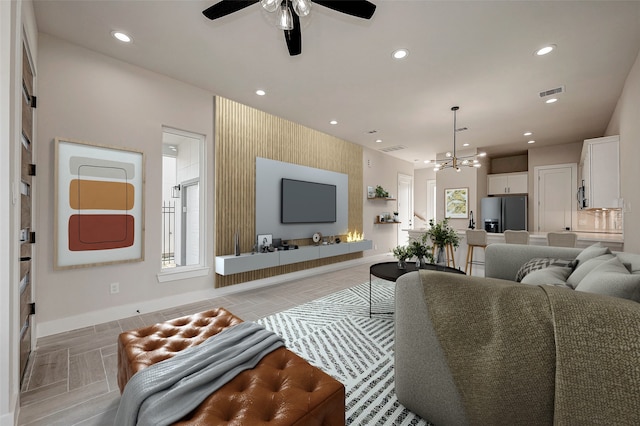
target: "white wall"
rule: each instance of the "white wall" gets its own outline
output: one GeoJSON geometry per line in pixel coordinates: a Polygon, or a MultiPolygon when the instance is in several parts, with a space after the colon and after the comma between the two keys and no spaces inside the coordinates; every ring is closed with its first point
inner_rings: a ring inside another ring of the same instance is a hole
{"type": "Polygon", "coordinates": [[[624,228],[624,250],[640,254],[640,227],[636,226],[640,223],[640,192],[637,185],[640,180],[640,169],[637,164],[640,154],[640,52],[636,59],[635,63],[628,76],[614,113],[606,131],[605,136],[620,134],[621,180],[621,193],[626,205],[623,212],[624,228]]]}
{"type": "MultiPolygon", "coordinates": [[[[159,283],[156,274],[161,270],[162,134],[162,125],[206,135],[206,163],[210,166],[203,180],[213,189],[213,94],[169,78],[128,64],[63,41],[45,34],[40,34],[39,67],[39,99],[38,141],[40,148],[37,158],[38,175],[49,184],[40,186],[37,200],[39,207],[36,222],[39,228],[37,250],[37,274],[40,278],[36,299],[38,330],[40,336],[115,318],[133,315],[137,309],[153,300],[161,300],[165,304],[185,303],[199,292],[213,289],[214,281],[212,269],[206,276],[163,283],[159,283]],[[141,262],[58,271],[53,270],[54,167],[53,142],[55,136],[118,147],[127,147],[144,151],[146,166],[145,193],[145,260],[141,262]],[[110,296],[108,285],[113,282],[120,282],[120,293],[110,296]]],[[[213,230],[213,196],[207,198],[207,230],[213,230]]],[[[213,232],[202,231],[206,238],[206,257],[213,259],[213,232]]]]}
{"type": "Polygon", "coordinates": [[[412,163],[397,159],[381,152],[367,148],[363,148],[363,180],[364,186],[362,190],[363,202],[363,230],[365,238],[373,241],[374,249],[363,252],[365,256],[371,256],[390,253],[390,250],[397,246],[398,235],[397,227],[403,225],[391,224],[374,224],[375,217],[381,213],[397,211],[397,201],[388,201],[380,199],[369,200],[366,193],[367,187],[380,185],[392,195],[397,197],[398,179],[399,173],[411,176],[414,174],[412,163]]]}

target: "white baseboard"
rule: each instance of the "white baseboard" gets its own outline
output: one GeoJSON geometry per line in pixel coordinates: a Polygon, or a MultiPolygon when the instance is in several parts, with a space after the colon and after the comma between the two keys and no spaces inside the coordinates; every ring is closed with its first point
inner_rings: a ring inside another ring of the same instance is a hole
{"type": "Polygon", "coordinates": [[[7,412],[0,415],[0,426],[14,426],[18,424],[18,412],[19,414],[18,398],[13,398],[9,406],[12,411],[7,412]]]}
{"type": "Polygon", "coordinates": [[[368,256],[348,261],[331,264],[319,267],[247,282],[220,288],[174,295],[167,297],[155,299],[118,306],[45,322],[36,322],[36,332],[38,338],[133,316],[152,312],[217,297],[270,286],[290,281],[348,268],[362,264],[368,264],[389,259],[390,254],[379,254],[381,255],[368,256]]]}

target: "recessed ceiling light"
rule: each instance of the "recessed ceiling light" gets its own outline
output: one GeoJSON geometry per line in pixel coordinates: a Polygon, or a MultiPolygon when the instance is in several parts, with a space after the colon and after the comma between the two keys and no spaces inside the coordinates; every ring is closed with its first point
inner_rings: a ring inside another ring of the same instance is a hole
{"type": "Polygon", "coordinates": [[[126,43],[130,43],[132,40],[130,36],[122,32],[118,31],[114,31],[110,34],[112,34],[112,36],[122,42],[126,43]]]}
{"type": "Polygon", "coordinates": [[[259,96],[263,96],[267,93],[263,90],[261,89],[257,89],[255,93],[259,96]]]}
{"type": "Polygon", "coordinates": [[[424,164],[429,164],[430,162],[430,160],[424,160],[424,164]]]}
{"type": "Polygon", "coordinates": [[[378,139],[374,142],[378,143],[382,143],[382,139],[378,139]]]}
{"type": "Polygon", "coordinates": [[[395,59],[402,59],[408,56],[408,52],[409,53],[407,49],[401,48],[403,49],[399,49],[395,50],[392,54],[392,57],[395,59]]]}
{"type": "Polygon", "coordinates": [[[336,120],[332,120],[331,122],[330,120],[330,124],[335,125],[338,123],[336,120]]]}
{"type": "Polygon", "coordinates": [[[465,147],[467,147],[471,144],[467,143],[464,143],[463,146],[465,147]]]}
{"type": "Polygon", "coordinates": [[[556,46],[554,45],[548,45],[536,50],[535,54],[538,56],[542,56],[547,54],[551,52],[555,49],[556,46]]]}
{"type": "Polygon", "coordinates": [[[534,144],[535,142],[535,140],[530,140],[526,143],[530,144],[534,144]]]}
{"type": "Polygon", "coordinates": [[[546,99],[545,103],[549,104],[557,102],[559,100],[556,98],[552,98],[547,100],[546,99]]]}
{"type": "Polygon", "coordinates": [[[528,136],[532,135],[532,132],[528,131],[523,134],[524,136],[528,136]]]}

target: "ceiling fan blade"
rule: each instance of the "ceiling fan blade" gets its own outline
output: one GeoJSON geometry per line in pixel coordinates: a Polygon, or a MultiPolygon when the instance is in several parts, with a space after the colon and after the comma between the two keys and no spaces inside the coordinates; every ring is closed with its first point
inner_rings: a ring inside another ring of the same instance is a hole
{"type": "Polygon", "coordinates": [[[258,2],[260,0],[221,0],[221,1],[213,5],[202,12],[204,16],[212,20],[222,17],[240,10],[258,2]]]}
{"type": "Polygon", "coordinates": [[[373,15],[376,9],[376,5],[366,0],[313,0],[313,2],[337,11],[364,19],[370,19],[373,15]]]}
{"type": "MultiPolygon", "coordinates": [[[[297,14],[292,11],[292,16],[294,25],[292,30],[284,30],[284,34],[290,56],[295,56],[301,54],[302,47],[302,43],[300,25],[300,20],[297,14]]],[[[292,7],[289,5],[290,9],[292,7]]]]}

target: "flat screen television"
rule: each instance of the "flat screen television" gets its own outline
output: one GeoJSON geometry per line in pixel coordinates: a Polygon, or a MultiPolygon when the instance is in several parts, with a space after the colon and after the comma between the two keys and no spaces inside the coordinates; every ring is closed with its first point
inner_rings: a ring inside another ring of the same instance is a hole
{"type": "Polygon", "coordinates": [[[306,223],[331,223],[336,222],[336,185],[296,180],[283,178],[281,182],[281,223],[285,224],[306,223]]]}

